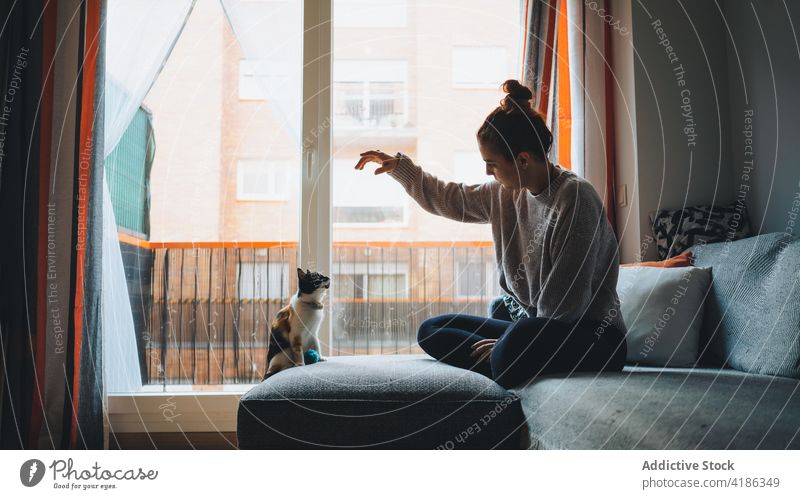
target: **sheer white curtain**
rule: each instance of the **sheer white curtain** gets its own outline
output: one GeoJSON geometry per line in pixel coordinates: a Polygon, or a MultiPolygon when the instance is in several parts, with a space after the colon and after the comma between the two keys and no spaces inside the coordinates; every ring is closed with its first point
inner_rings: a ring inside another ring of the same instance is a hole
{"type": "Polygon", "coordinates": [[[108,0],[107,17],[107,60],[105,98],[105,154],[107,157],[116,146],[164,65],[194,5],[194,0],[108,0]]]}
{"type": "Polygon", "coordinates": [[[300,145],[301,137],[302,71],[302,1],[283,1],[257,2],[245,0],[220,0],[229,22],[245,57],[243,69],[257,84],[272,109],[281,120],[281,124],[294,140],[296,145],[300,145]]]}
{"type": "MultiPolygon", "coordinates": [[[[108,0],[106,19],[106,35],[105,118],[104,127],[105,157],[111,153],[120,140],[165,63],[194,5],[194,0],[108,0]]],[[[103,319],[106,392],[130,392],[140,390],[142,386],[132,311],[117,233],[117,227],[107,182],[104,178],[103,211],[103,319]]]]}
{"type": "Polygon", "coordinates": [[[580,175],[585,177],[585,145],[584,141],[585,131],[584,123],[585,119],[585,103],[586,95],[584,83],[585,75],[584,66],[585,52],[584,47],[586,43],[584,29],[584,0],[567,0],[567,9],[569,57],[570,77],[570,94],[572,119],[571,136],[571,160],[573,171],[580,175]]]}

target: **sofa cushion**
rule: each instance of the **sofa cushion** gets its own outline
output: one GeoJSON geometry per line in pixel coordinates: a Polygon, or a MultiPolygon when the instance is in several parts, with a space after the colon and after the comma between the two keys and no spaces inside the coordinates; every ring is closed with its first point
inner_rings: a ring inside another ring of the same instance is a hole
{"type": "Polygon", "coordinates": [[[620,268],[617,289],[620,302],[620,310],[627,328],[627,362],[655,366],[685,367],[693,366],[697,360],[700,333],[704,309],[703,305],[711,279],[711,270],[697,267],[663,268],[642,266],[620,268]]]}
{"type": "Polygon", "coordinates": [[[712,286],[706,301],[706,308],[700,343],[707,343],[709,352],[719,360],[736,369],[747,372],[800,378],[800,287],[798,283],[798,270],[800,266],[800,239],[781,233],[773,233],[735,241],[696,246],[692,248],[697,266],[712,266],[712,286]]]}
{"type": "Polygon", "coordinates": [[[248,391],[240,400],[237,431],[239,447],[245,449],[328,448],[401,448],[410,449],[459,448],[519,448],[521,430],[524,426],[519,399],[485,376],[438,362],[425,355],[335,357],[320,363],[282,371],[248,391]]]}
{"type": "Polygon", "coordinates": [[[637,367],[626,366],[622,373],[576,373],[568,377],[553,375],[539,377],[527,385],[513,390],[521,399],[529,430],[529,447],[549,449],[800,449],[800,381],[787,378],[748,374],[733,370],[637,367]]]}

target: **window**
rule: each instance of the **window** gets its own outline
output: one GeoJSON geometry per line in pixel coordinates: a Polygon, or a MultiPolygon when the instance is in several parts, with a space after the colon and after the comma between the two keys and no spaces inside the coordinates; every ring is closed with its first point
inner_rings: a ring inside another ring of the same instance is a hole
{"type": "Polygon", "coordinates": [[[336,28],[372,28],[405,27],[407,22],[407,0],[336,0],[334,4],[333,21],[336,28]]]}
{"type": "Polygon", "coordinates": [[[418,319],[429,315],[432,302],[439,313],[484,313],[486,299],[457,300],[455,295],[472,296],[496,280],[488,224],[467,224],[428,214],[388,175],[374,176],[375,163],[363,172],[352,171],[361,151],[379,148],[392,154],[401,150],[441,180],[473,183],[489,180],[475,146],[474,131],[503,95],[497,85],[507,77],[519,77],[519,0],[483,0],[457,10],[445,3],[367,0],[334,0],[330,3],[286,1],[227,2],[197,1],[144,102],[152,111],[155,143],[151,188],[151,254],[132,260],[128,279],[135,334],[129,359],[133,380],[161,390],[219,385],[231,389],[241,383],[258,383],[264,364],[266,325],[296,289],[296,267],[329,272],[335,288],[321,338],[347,333],[347,345],[322,344],[325,356],[347,346],[347,353],[415,353],[418,319]],[[319,26],[330,27],[334,41],[302,36],[319,26]],[[474,262],[453,278],[458,260],[474,262]],[[454,93],[451,82],[480,91],[454,93]],[[196,338],[189,352],[187,338],[196,338]]]}
{"type": "Polygon", "coordinates": [[[354,159],[334,159],[333,178],[334,185],[333,196],[333,222],[337,224],[358,224],[362,226],[369,224],[390,224],[401,225],[406,223],[406,218],[408,203],[407,195],[398,182],[390,178],[376,178],[370,175],[353,175],[354,159]]]}
{"type": "Polygon", "coordinates": [[[279,299],[288,296],[289,269],[288,264],[277,262],[244,262],[237,264],[239,289],[239,299],[263,300],[268,299],[279,299]]]}
{"type": "Polygon", "coordinates": [[[502,47],[453,47],[453,85],[459,87],[475,87],[496,88],[501,83],[509,78],[506,48],[502,47]]]}
{"type": "Polygon", "coordinates": [[[246,159],[237,161],[237,200],[244,201],[283,201],[288,200],[290,181],[289,174],[291,167],[291,161],[277,161],[246,159]]]}
{"type": "Polygon", "coordinates": [[[333,102],[335,124],[339,127],[366,127],[395,128],[405,126],[408,120],[407,75],[407,62],[403,60],[336,60],[333,66],[334,89],[333,102]]]}
{"type": "Polygon", "coordinates": [[[500,290],[495,267],[493,262],[467,261],[457,261],[456,272],[456,298],[493,298],[500,295],[500,290]]]}
{"type": "Polygon", "coordinates": [[[454,171],[455,181],[464,183],[470,185],[484,183],[492,180],[491,176],[486,175],[486,169],[484,160],[478,151],[466,150],[455,151],[454,156],[454,171]]]}
{"type": "Polygon", "coordinates": [[[393,263],[382,266],[378,263],[372,264],[361,262],[335,262],[334,268],[338,273],[334,274],[333,283],[335,296],[346,299],[368,299],[372,300],[387,299],[408,298],[409,294],[408,287],[408,264],[404,262],[393,263]]]}

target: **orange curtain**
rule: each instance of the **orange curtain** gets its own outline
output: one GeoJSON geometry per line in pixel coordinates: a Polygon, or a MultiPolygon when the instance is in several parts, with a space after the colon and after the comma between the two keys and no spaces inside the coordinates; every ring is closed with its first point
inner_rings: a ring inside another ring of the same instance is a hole
{"type": "Polygon", "coordinates": [[[524,42],[523,72],[525,83],[533,92],[536,109],[543,115],[550,125],[554,136],[553,160],[567,169],[571,169],[571,143],[572,125],[570,91],[570,81],[567,4],[567,0],[526,0],[525,7],[526,30],[524,42]]]}
{"type": "Polygon", "coordinates": [[[556,47],[557,94],[556,111],[558,145],[557,158],[558,163],[566,169],[571,169],[571,144],[572,126],[570,82],[567,4],[567,0],[560,0],[558,10],[558,25],[556,47]]]}

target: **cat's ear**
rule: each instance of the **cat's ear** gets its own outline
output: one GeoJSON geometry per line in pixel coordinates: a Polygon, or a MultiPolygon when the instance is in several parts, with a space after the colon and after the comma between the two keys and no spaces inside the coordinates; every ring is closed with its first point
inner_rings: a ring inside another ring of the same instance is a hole
{"type": "Polygon", "coordinates": [[[299,279],[303,279],[304,275],[304,273],[302,269],[301,268],[297,268],[298,277],[299,279]]]}

